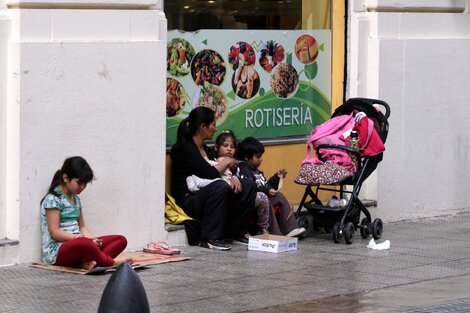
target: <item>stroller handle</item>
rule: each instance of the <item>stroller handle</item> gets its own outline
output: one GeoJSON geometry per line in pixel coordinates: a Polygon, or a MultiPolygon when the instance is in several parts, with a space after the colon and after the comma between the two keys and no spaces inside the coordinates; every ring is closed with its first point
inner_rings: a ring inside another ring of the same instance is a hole
{"type": "Polygon", "coordinates": [[[372,105],[377,104],[384,107],[385,108],[385,112],[384,116],[388,119],[390,115],[391,111],[390,106],[384,101],[376,99],[366,98],[352,98],[348,100],[354,101],[358,101],[366,103],[372,106],[372,105]]]}

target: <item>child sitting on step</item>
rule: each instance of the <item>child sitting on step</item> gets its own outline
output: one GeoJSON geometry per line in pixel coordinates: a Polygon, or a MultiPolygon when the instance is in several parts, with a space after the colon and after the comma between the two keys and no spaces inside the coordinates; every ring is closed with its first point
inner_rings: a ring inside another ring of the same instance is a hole
{"type": "Polygon", "coordinates": [[[239,175],[241,179],[249,178],[256,182],[258,193],[262,193],[269,199],[269,233],[276,235],[284,235],[290,237],[299,237],[304,235],[306,231],[304,227],[299,227],[298,223],[293,213],[292,208],[287,199],[279,190],[282,184],[282,180],[288,174],[284,168],[280,170],[268,180],[266,178],[263,173],[259,168],[263,160],[263,155],[265,151],[263,144],[254,137],[247,137],[239,143],[238,147],[239,171],[239,175]]]}

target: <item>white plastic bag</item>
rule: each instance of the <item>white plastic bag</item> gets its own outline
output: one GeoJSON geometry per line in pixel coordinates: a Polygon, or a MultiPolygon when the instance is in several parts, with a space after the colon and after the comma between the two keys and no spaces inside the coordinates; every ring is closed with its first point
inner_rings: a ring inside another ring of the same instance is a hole
{"type": "Polygon", "coordinates": [[[381,243],[376,243],[374,239],[372,238],[368,244],[367,247],[375,250],[385,250],[390,249],[391,244],[389,240],[387,240],[381,243]]]}

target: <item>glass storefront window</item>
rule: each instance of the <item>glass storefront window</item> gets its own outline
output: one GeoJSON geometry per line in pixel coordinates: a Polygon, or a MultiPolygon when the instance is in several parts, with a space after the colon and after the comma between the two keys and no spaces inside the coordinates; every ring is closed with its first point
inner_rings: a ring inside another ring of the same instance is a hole
{"type": "Polygon", "coordinates": [[[203,0],[167,0],[164,4],[164,10],[166,14],[168,22],[168,29],[178,29],[188,31],[195,31],[201,29],[278,29],[287,30],[310,29],[330,29],[331,0],[215,0],[211,1],[203,0]]]}
{"type": "Polygon", "coordinates": [[[335,54],[344,59],[344,42],[338,41],[331,27],[335,19],[332,14],[335,3],[339,5],[340,1],[332,0],[172,0],[164,2],[164,9],[168,22],[167,77],[167,145],[171,146],[175,141],[177,127],[182,119],[187,116],[192,108],[203,105],[212,108],[216,112],[218,130],[231,129],[240,137],[255,136],[266,143],[281,144],[304,142],[311,129],[329,119],[334,103],[333,98],[342,93],[342,86],[335,83],[334,76],[343,77],[341,60],[333,64],[335,54]],[[332,49],[339,42],[342,47],[332,49]],[[334,72],[334,67],[341,69],[334,72]]]}

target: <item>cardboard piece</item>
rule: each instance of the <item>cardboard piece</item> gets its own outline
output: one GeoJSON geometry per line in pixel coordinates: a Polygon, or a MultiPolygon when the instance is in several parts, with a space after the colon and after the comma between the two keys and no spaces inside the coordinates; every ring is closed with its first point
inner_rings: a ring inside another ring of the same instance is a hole
{"type": "MultiPolygon", "coordinates": [[[[125,258],[132,257],[134,261],[134,264],[132,264],[132,268],[137,269],[152,265],[173,262],[181,261],[191,259],[191,257],[185,257],[177,255],[166,255],[147,253],[139,251],[134,252],[124,252],[117,258],[125,258]]],[[[89,271],[87,271],[81,268],[64,266],[50,265],[40,262],[33,262],[31,266],[34,267],[43,269],[59,271],[73,273],[78,274],[91,275],[102,274],[108,272],[113,272],[118,268],[114,267],[96,267],[89,271]]]]}
{"type": "Polygon", "coordinates": [[[275,235],[267,234],[262,234],[264,235],[253,236],[249,238],[248,250],[257,251],[262,251],[269,252],[278,253],[297,250],[298,238],[294,237],[279,236],[275,235]]]}

